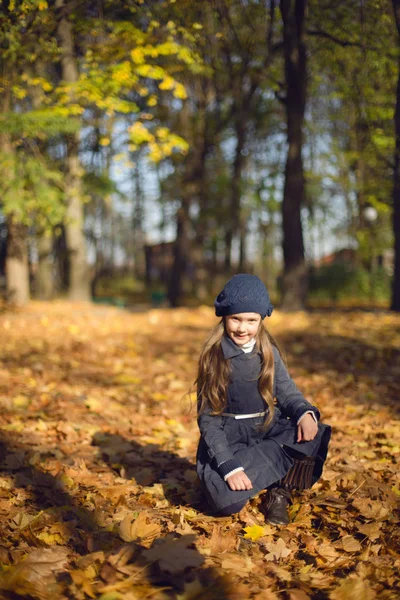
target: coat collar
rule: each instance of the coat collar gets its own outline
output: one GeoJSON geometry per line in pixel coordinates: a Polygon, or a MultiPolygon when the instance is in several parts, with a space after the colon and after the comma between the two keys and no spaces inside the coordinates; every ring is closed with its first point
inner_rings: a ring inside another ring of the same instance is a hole
{"type": "Polygon", "coordinates": [[[221,345],[225,360],[226,359],[230,359],[241,354],[245,354],[242,349],[238,346],[225,334],[224,334],[221,340],[221,345]]]}

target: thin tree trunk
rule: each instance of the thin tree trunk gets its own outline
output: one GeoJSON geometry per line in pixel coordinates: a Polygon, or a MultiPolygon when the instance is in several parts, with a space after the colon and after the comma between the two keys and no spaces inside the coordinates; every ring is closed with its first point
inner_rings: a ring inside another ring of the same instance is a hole
{"type": "Polygon", "coordinates": [[[7,242],[6,271],[7,287],[7,300],[11,303],[21,307],[29,301],[29,273],[27,243],[27,227],[14,221],[13,216],[9,216],[7,220],[7,229],[8,227],[7,242]]]}
{"type": "Polygon", "coordinates": [[[69,288],[69,276],[70,272],[69,263],[69,257],[66,242],[65,227],[63,223],[56,227],[56,232],[53,236],[53,248],[55,259],[56,284],[55,286],[57,292],[61,292],[63,295],[67,293],[69,288]]]}
{"type": "Polygon", "coordinates": [[[144,230],[143,226],[144,216],[144,193],[142,183],[141,160],[139,154],[136,161],[136,165],[134,173],[135,185],[135,199],[133,211],[133,248],[134,270],[134,274],[136,278],[141,279],[144,277],[145,273],[144,239],[144,230]]]}
{"type": "Polygon", "coordinates": [[[239,258],[239,271],[244,273],[247,269],[247,232],[245,223],[241,223],[240,239],[239,258]]]}
{"type": "Polygon", "coordinates": [[[225,236],[225,268],[229,270],[231,267],[231,255],[233,238],[238,232],[242,234],[241,211],[242,181],[242,174],[246,159],[243,153],[246,137],[247,111],[242,111],[237,114],[235,127],[236,135],[236,142],[235,155],[232,172],[230,205],[229,210],[228,224],[225,236]]]}
{"type": "Polygon", "coordinates": [[[184,196],[182,197],[181,206],[178,211],[177,216],[177,221],[176,238],[174,246],[173,265],[168,288],[168,298],[171,306],[176,307],[181,304],[184,288],[184,278],[187,271],[189,250],[189,229],[190,221],[189,210],[190,202],[187,196],[187,190],[184,190],[184,196]]]}
{"type": "Polygon", "coordinates": [[[304,200],[304,174],[302,154],[303,140],[303,128],[306,98],[306,80],[307,74],[305,36],[305,24],[307,0],[281,0],[280,6],[283,22],[283,32],[286,88],[287,142],[288,147],[285,171],[285,178],[282,208],[283,242],[284,268],[282,283],[282,309],[287,310],[296,310],[304,307],[307,293],[307,275],[304,254],[304,248],[301,218],[301,210],[304,200]]]}
{"type": "MultiPolygon", "coordinates": [[[[169,302],[172,307],[176,307],[181,305],[188,273],[188,268],[190,264],[193,268],[192,246],[190,242],[189,235],[191,223],[190,214],[190,207],[199,183],[198,175],[201,169],[201,159],[199,163],[198,147],[194,147],[191,153],[187,158],[185,162],[181,185],[181,204],[176,215],[176,237],[173,252],[173,262],[169,280],[167,293],[169,302]]],[[[187,102],[180,114],[182,130],[190,130],[192,116],[187,102]]]]}
{"type": "Polygon", "coordinates": [[[43,232],[37,235],[38,265],[36,277],[36,297],[42,300],[47,300],[52,298],[54,291],[53,268],[53,240],[51,232],[43,232]]]}
{"type": "MultiPolygon", "coordinates": [[[[5,264],[6,280],[6,292],[8,302],[20,306],[26,304],[29,300],[29,272],[27,246],[27,232],[26,227],[15,221],[15,217],[10,213],[7,217],[7,244],[5,264]]],[[[1,153],[11,156],[13,152],[9,133],[0,133],[0,149],[1,153]]],[[[10,85],[3,91],[2,113],[10,113],[11,105],[10,85]]],[[[13,180],[13,173],[2,172],[3,181],[13,180]]]]}
{"type": "MultiPolygon", "coordinates": [[[[81,300],[86,301],[90,299],[90,280],[86,254],[86,246],[84,234],[84,211],[81,199],[82,195],[81,186],[81,168],[78,155],[79,135],[70,135],[67,140],[66,176],[67,206],[65,229],[70,266],[68,295],[71,300],[81,300]]],[[[61,53],[62,79],[68,84],[74,84],[79,78],[77,62],[74,49],[74,43],[72,26],[66,15],[65,8],[69,5],[63,0],[56,0],[56,7],[60,10],[61,14],[58,26],[58,35],[61,53]]]]}
{"type": "MultiPolygon", "coordinates": [[[[394,119],[395,123],[395,155],[393,181],[393,221],[394,243],[394,273],[391,306],[392,311],[400,312],[400,61],[399,59],[398,72],[398,78],[396,94],[396,103],[394,119]]],[[[396,24],[400,40],[400,0],[392,0],[396,24]]]]}
{"type": "MultiPolygon", "coordinates": [[[[34,285],[35,295],[38,299],[45,300],[49,300],[54,294],[53,261],[53,239],[51,230],[39,230],[36,231],[36,242],[38,257],[37,270],[34,279],[34,285]]],[[[40,109],[42,102],[42,90],[36,86],[30,86],[29,93],[32,100],[32,105],[35,110],[40,109]]],[[[45,65],[39,61],[27,72],[33,77],[43,77],[45,74],[45,65]]],[[[37,139],[35,143],[40,153],[46,153],[46,144],[43,140],[37,139]]]]}

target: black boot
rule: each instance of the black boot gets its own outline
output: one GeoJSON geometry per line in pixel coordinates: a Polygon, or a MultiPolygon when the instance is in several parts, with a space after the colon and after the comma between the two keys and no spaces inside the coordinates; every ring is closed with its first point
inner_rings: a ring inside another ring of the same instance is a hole
{"type": "Polygon", "coordinates": [[[276,487],[269,490],[267,496],[264,506],[266,511],[266,521],[272,524],[281,525],[289,524],[290,521],[287,509],[288,505],[290,502],[290,494],[288,490],[282,487],[276,487]]]}

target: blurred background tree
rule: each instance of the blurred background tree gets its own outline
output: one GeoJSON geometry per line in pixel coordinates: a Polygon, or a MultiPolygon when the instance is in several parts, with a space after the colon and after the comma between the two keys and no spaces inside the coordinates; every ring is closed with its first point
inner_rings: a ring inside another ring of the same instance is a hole
{"type": "Polygon", "coordinates": [[[131,303],[168,301],[171,306],[209,302],[224,280],[235,272],[254,271],[268,284],[276,303],[286,310],[331,303],[381,304],[400,311],[398,130],[399,8],[397,0],[342,0],[334,4],[325,0],[237,0],[146,2],[113,1],[33,0],[1,3],[0,160],[0,267],[7,299],[20,305],[29,299],[67,296],[72,299],[131,303]]]}

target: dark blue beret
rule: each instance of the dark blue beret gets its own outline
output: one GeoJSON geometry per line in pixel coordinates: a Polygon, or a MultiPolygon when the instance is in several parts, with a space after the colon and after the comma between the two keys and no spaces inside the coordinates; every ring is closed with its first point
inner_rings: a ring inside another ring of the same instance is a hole
{"type": "Polygon", "coordinates": [[[217,297],[214,303],[216,316],[223,316],[247,312],[252,312],[260,314],[263,320],[267,316],[271,315],[273,309],[268,292],[264,284],[257,276],[249,274],[236,274],[226,284],[217,297]]]}

